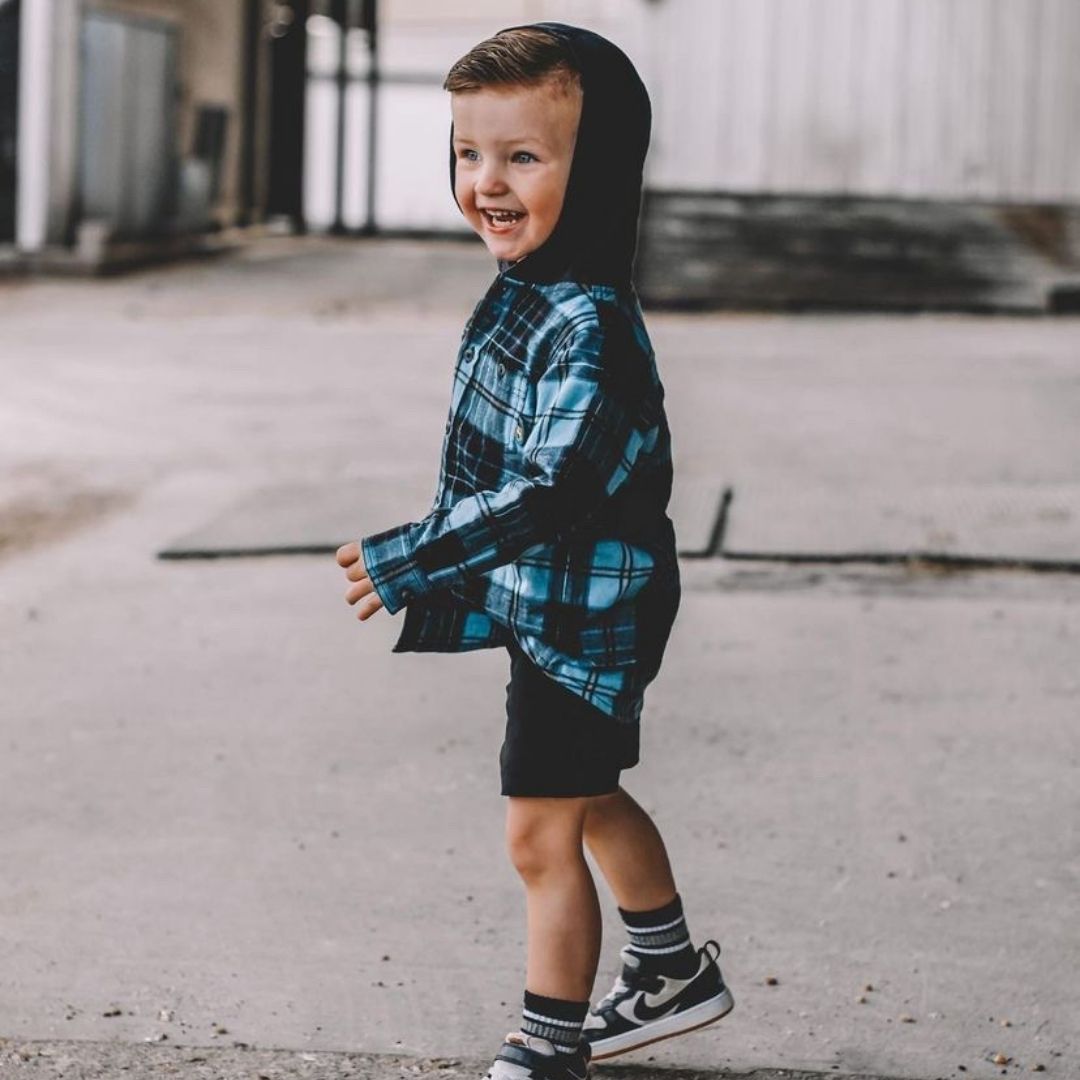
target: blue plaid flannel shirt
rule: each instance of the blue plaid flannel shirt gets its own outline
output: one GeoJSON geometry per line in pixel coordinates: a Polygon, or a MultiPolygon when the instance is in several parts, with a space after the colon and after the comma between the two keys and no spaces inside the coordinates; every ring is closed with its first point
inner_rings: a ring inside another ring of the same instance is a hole
{"type": "Polygon", "coordinates": [[[461,336],[434,504],[425,518],[361,538],[362,557],[375,589],[388,614],[406,608],[404,624],[393,651],[461,651],[517,643],[531,660],[571,691],[618,719],[638,721],[645,685],[655,677],[679,601],[680,590],[673,525],[666,513],[672,477],[670,434],[663,405],[664,393],[636,295],[631,287],[518,281],[504,270],[477,305],[461,336]]]}

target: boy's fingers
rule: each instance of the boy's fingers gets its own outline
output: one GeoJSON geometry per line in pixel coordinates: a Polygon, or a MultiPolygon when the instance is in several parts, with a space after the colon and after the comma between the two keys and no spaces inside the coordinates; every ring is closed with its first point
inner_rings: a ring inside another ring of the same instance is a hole
{"type": "Polygon", "coordinates": [[[339,566],[348,567],[360,559],[360,551],[359,544],[355,541],[351,541],[337,549],[336,556],[336,560],[339,566]]]}
{"type": "Polygon", "coordinates": [[[355,603],[367,595],[373,592],[373,585],[369,577],[364,579],[348,587],[345,593],[345,599],[350,605],[355,603]]]}
{"type": "Polygon", "coordinates": [[[359,581],[369,577],[367,570],[362,561],[357,561],[346,569],[346,577],[352,581],[359,581]]]}
{"type": "Polygon", "coordinates": [[[362,622],[368,618],[384,606],[376,593],[366,598],[358,605],[357,616],[362,622]]]}

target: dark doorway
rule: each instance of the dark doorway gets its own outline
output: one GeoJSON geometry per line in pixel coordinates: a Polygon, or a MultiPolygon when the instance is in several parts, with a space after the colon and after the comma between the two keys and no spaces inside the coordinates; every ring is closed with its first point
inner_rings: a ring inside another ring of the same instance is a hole
{"type": "Polygon", "coordinates": [[[19,0],[0,0],[0,243],[14,240],[15,228],[16,145],[18,98],[19,0]]]}
{"type": "Polygon", "coordinates": [[[290,0],[290,2],[275,4],[270,24],[270,126],[267,212],[269,216],[283,216],[291,219],[295,226],[302,227],[303,218],[302,203],[306,68],[306,26],[310,7],[309,0],[290,0]]]}
{"type": "Polygon", "coordinates": [[[379,80],[376,44],[378,0],[286,0],[273,6],[269,22],[270,48],[270,125],[267,216],[288,218],[300,231],[310,225],[342,233],[367,233],[374,230],[375,184],[376,87],[379,80]],[[312,185],[319,193],[319,206],[313,222],[306,221],[312,202],[308,196],[312,185]]]}

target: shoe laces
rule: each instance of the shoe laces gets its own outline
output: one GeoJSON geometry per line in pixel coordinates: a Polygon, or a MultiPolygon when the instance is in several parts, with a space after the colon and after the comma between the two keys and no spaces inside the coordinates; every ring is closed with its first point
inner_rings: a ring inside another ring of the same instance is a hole
{"type": "MultiPolygon", "coordinates": [[[[641,960],[631,953],[623,952],[624,962],[623,967],[612,988],[597,1004],[596,1012],[611,1007],[627,996],[641,991],[656,993],[663,989],[665,977],[648,971],[642,965],[641,960]]],[[[711,962],[715,963],[721,952],[718,942],[710,938],[696,950],[698,956],[705,955],[711,962]]]]}
{"type": "Polygon", "coordinates": [[[642,991],[654,993],[662,988],[662,980],[659,976],[627,963],[623,967],[612,988],[598,1003],[596,1007],[597,1011],[613,1006],[629,995],[642,991]]]}

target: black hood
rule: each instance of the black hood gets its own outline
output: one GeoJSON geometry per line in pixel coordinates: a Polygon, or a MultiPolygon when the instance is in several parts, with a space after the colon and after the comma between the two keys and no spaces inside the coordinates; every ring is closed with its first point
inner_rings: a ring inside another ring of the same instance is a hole
{"type": "MultiPolygon", "coordinates": [[[[529,25],[547,31],[563,40],[581,77],[583,89],[582,110],[564,204],[556,227],[545,243],[513,265],[499,260],[500,270],[517,279],[541,283],[570,279],[591,284],[627,285],[631,281],[641,203],[643,167],[650,136],[651,110],[648,94],[631,61],[616,45],[594,32],[560,23],[542,22],[529,25]]],[[[453,194],[455,175],[455,158],[451,123],[450,181],[453,194]]]]}

